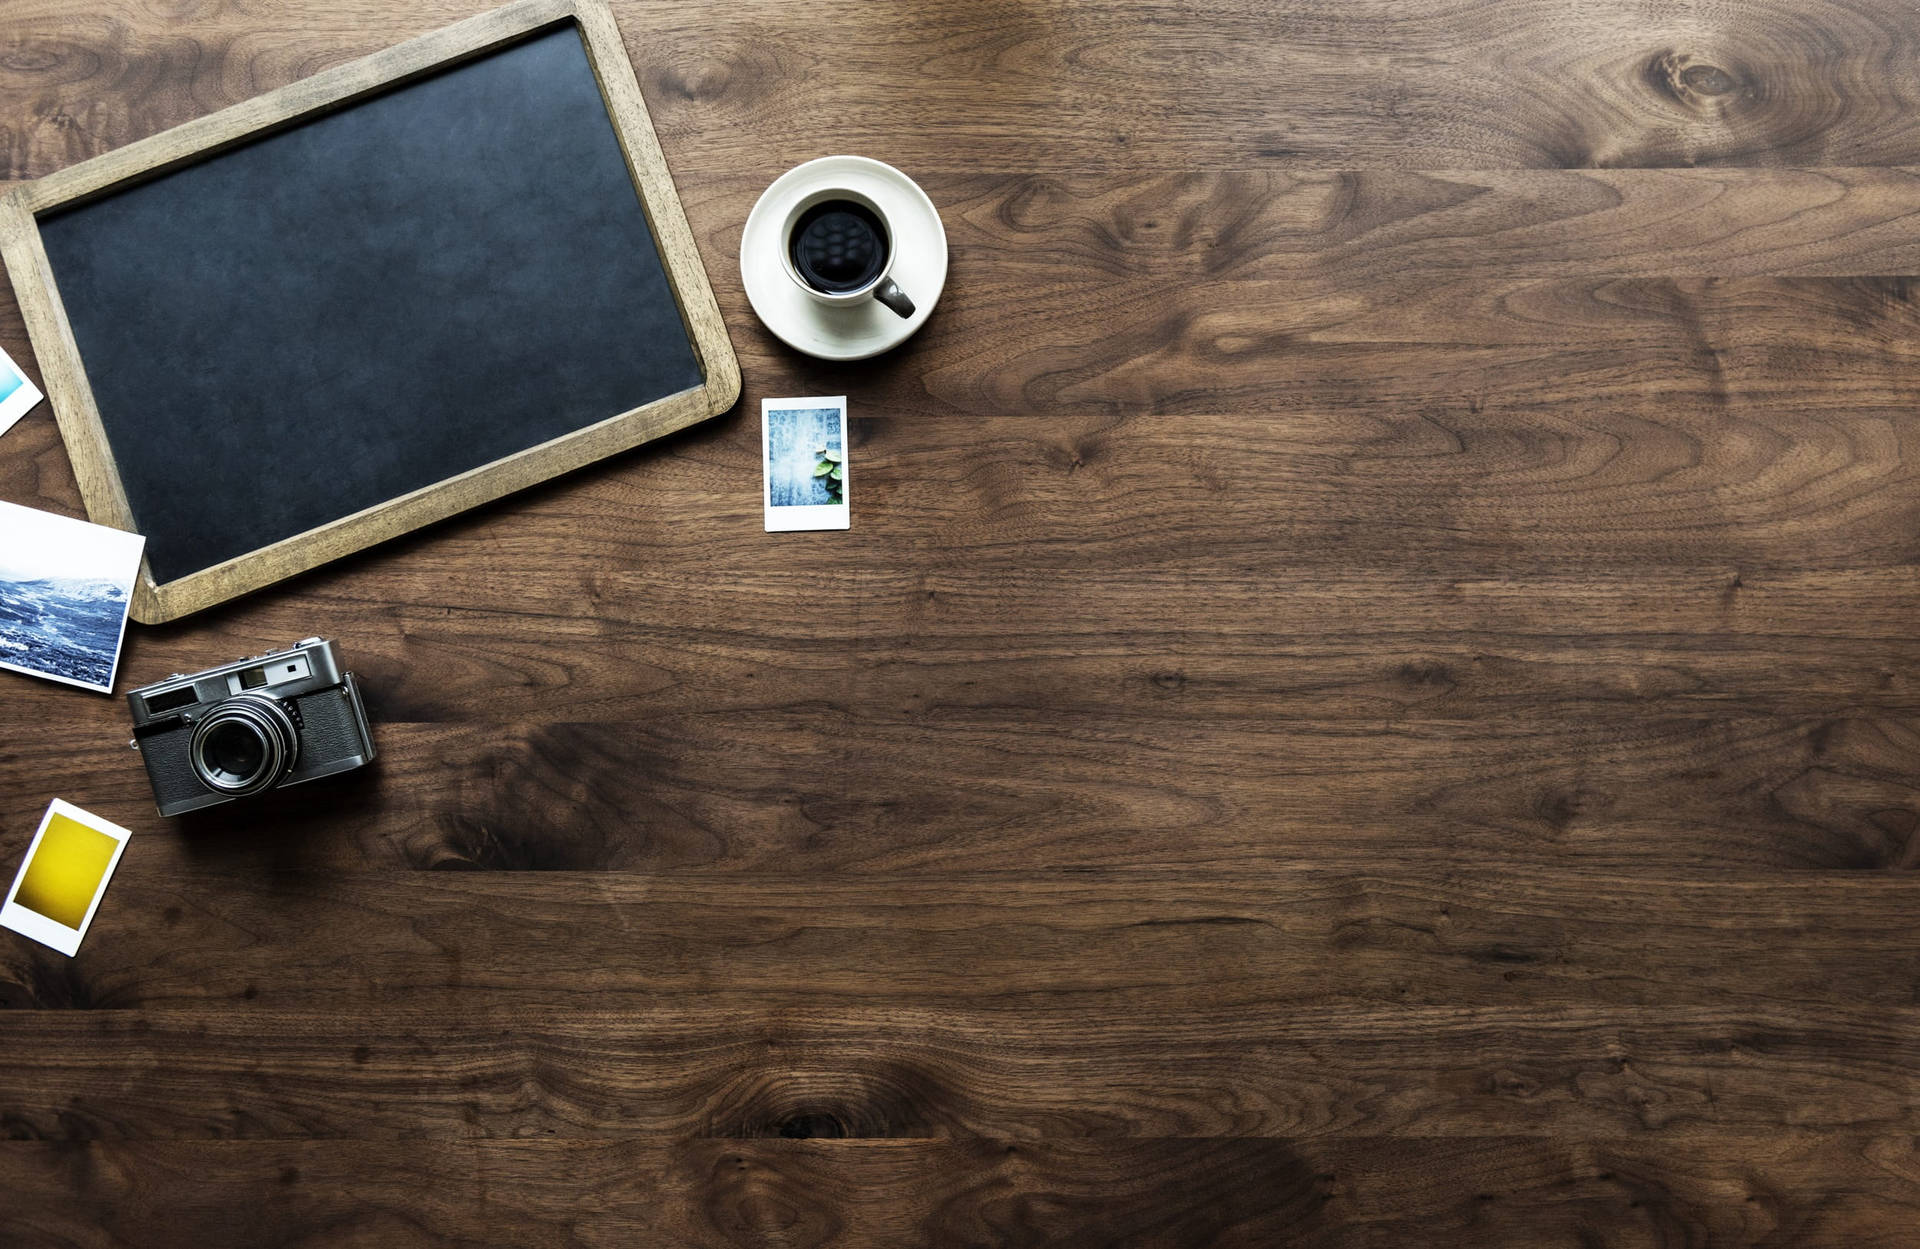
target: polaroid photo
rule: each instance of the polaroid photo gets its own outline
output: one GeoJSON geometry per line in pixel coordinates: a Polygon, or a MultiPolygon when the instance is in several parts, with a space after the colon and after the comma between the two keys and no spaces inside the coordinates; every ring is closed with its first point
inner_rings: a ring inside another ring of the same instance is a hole
{"type": "Polygon", "coordinates": [[[70,956],[76,954],[131,832],[56,798],[45,813],[0,910],[0,925],[70,956]]]}
{"type": "Polygon", "coordinates": [[[23,416],[41,401],[44,397],[9,356],[0,350],[0,435],[4,433],[23,416]]]}
{"type": "Polygon", "coordinates": [[[145,541],[142,536],[0,501],[0,668],[111,694],[131,599],[145,541]]]}
{"type": "Polygon", "coordinates": [[[762,400],[765,531],[850,529],[848,494],[846,400],[844,396],[762,400]]]}

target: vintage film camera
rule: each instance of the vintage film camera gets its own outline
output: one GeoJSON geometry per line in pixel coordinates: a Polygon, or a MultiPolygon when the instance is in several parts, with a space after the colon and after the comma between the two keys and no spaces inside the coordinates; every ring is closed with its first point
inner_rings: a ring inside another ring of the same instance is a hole
{"type": "Polygon", "coordinates": [[[213,668],[190,676],[177,675],[127,694],[134,722],[133,745],[142,755],[161,815],[169,817],[362,767],[376,757],[363,702],[350,672],[340,671],[330,641],[310,637],[287,649],[213,668]]]}

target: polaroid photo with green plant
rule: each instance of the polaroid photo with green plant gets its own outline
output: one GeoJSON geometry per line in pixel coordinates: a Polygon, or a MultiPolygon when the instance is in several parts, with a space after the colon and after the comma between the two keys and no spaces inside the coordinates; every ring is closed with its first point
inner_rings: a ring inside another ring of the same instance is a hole
{"type": "Polygon", "coordinates": [[[842,396],[762,400],[765,527],[768,532],[851,528],[848,487],[846,399],[842,396]]]}

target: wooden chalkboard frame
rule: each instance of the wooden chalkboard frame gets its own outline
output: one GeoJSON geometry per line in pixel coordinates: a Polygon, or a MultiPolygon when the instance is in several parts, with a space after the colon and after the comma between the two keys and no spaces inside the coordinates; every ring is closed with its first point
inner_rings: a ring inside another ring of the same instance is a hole
{"type": "Polygon", "coordinates": [[[523,0],[358,60],[41,178],[0,197],[0,246],[90,519],[131,532],[135,521],[40,235],[39,215],[93,200],[420,78],[488,54],[569,21],[577,27],[652,231],[705,383],[167,583],[156,583],[144,560],[131,607],[132,618],[147,624],[164,623],[250,592],[711,417],[733,407],[741,390],[738,364],[617,27],[605,0],[523,0]]]}

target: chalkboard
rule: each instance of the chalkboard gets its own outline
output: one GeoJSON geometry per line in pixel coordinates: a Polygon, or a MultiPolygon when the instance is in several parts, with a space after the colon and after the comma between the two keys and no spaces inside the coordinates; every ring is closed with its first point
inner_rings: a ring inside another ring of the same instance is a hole
{"type": "Polygon", "coordinates": [[[72,182],[17,208],[2,243],[19,291],[42,278],[49,308],[24,309],[75,464],[97,455],[107,481],[81,482],[93,517],[147,535],[145,620],[170,619],[723,410],[738,396],[738,370],[618,40],[600,0],[530,0],[319,79],[296,85],[259,121],[157,137],[141,162],[120,151],[115,169],[62,171],[72,182]]]}

